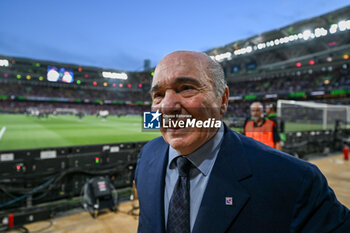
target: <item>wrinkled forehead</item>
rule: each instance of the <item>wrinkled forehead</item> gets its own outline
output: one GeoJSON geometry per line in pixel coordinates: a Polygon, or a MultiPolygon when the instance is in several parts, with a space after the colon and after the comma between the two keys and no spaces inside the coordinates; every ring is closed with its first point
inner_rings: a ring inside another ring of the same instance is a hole
{"type": "Polygon", "coordinates": [[[159,63],[161,65],[167,65],[171,64],[182,65],[186,65],[190,63],[199,63],[199,64],[203,63],[206,59],[206,58],[204,55],[196,53],[186,52],[177,52],[169,54],[162,59],[159,63]]]}
{"type": "Polygon", "coordinates": [[[190,77],[200,79],[208,79],[207,68],[207,61],[202,57],[195,54],[190,54],[185,53],[181,54],[171,54],[162,59],[157,66],[155,70],[154,78],[152,84],[153,86],[155,83],[167,81],[166,82],[178,77],[190,77]]]}
{"type": "Polygon", "coordinates": [[[255,104],[251,105],[250,109],[253,111],[261,111],[262,109],[262,107],[258,104],[255,104]]]}

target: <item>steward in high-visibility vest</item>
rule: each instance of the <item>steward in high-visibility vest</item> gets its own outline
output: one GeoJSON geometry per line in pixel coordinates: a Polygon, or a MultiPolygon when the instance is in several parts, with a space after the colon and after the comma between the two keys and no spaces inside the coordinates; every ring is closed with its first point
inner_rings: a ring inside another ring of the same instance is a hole
{"type": "Polygon", "coordinates": [[[276,142],[279,142],[280,140],[277,129],[276,124],[274,121],[267,119],[263,119],[263,121],[261,125],[259,125],[252,120],[248,121],[246,124],[244,129],[245,135],[263,143],[274,148],[276,148],[276,142]]]}
{"type": "Polygon", "coordinates": [[[268,119],[263,119],[263,105],[258,102],[253,102],[250,107],[251,116],[252,120],[247,121],[244,126],[244,133],[245,135],[263,143],[274,148],[281,150],[280,140],[279,131],[278,133],[276,122],[268,119]]]}

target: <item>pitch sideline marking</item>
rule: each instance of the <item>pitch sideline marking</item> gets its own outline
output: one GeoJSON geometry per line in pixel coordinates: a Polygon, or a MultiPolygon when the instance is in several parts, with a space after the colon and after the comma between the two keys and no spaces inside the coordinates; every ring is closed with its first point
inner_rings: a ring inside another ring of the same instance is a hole
{"type": "Polygon", "coordinates": [[[2,128],[0,132],[0,141],[1,139],[4,134],[6,130],[6,126],[2,127],[2,128]]]}

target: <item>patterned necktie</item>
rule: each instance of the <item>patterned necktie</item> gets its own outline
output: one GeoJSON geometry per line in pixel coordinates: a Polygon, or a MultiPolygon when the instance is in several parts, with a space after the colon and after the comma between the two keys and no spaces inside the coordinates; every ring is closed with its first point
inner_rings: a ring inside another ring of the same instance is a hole
{"type": "Polygon", "coordinates": [[[191,166],[191,162],[185,157],[179,156],[176,161],[179,173],[179,176],[172,195],[169,205],[167,225],[167,233],[190,233],[190,179],[189,174],[191,166]]]}

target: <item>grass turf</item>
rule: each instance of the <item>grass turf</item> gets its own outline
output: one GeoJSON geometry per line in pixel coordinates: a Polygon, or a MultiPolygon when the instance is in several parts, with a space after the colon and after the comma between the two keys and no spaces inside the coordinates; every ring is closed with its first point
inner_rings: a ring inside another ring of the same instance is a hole
{"type": "Polygon", "coordinates": [[[108,117],[106,121],[94,116],[85,116],[81,121],[75,116],[66,115],[58,116],[50,116],[46,119],[39,119],[33,116],[0,114],[0,129],[5,126],[6,130],[0,141],[0,150],[6,150],[38,148],[68,146],[97,144],[142,141],[150,140],[161,135],[159,132],[142,132],[142,121],[141,117],[135,116],[120,117],[112,116],[108,117]]]}
{"type": "MultiPolygon", "coordinates": [[[[6,130],[3,136],[0,140],[0,150],[9,150],[54,147],[98,144],[127,142],[146,141],[154,138],[160,136],[160,132],[142,132],[142,118],[139,116],[122,116],[124,117],[109,116],[106,121],[94,116],[86,116],[81,120],[74,116],[66,115],[54,116],[50,116],[46,119],[41,119],[31,116],[22,115],[0,114],[0,129],[5,126],[6,130]]],[[[317,124],[286,123],[286,131],[315,130],[321,130],[323,125],[317,124]]],[[[232,129],[238,131],[242,129],[232,129]]]]}

